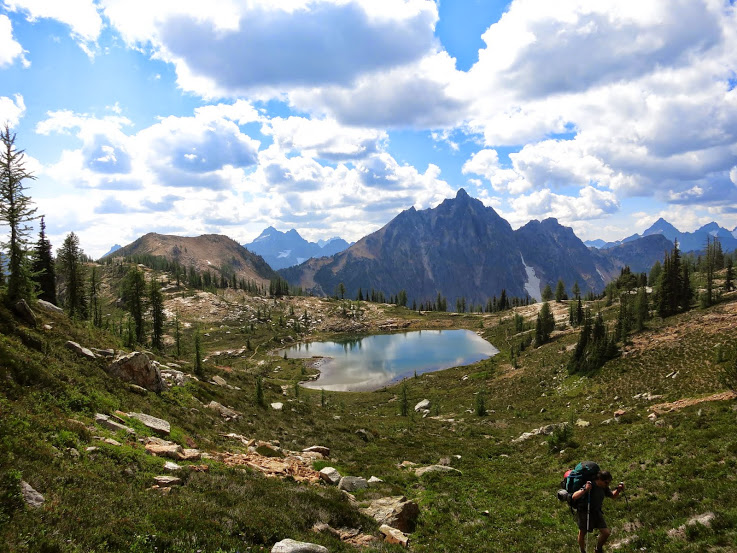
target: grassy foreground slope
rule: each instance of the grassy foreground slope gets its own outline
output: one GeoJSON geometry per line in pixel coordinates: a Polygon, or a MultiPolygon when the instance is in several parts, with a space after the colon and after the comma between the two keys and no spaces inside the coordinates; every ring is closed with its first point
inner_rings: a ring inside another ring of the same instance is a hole
{"type": "MultiPolygon", "coordinates": [[[[8,551],[269,551],[274,542],[289,538],[323,544],[331,551],[355,551],[355,547],[311,528],[318,522],[377,535],[377,525],[335,488],[263,476],[259,471],[211,460],[192,461],[199,469],[183,472],[184,485],[165,495],[150,489],[166,460],[148,455],[139,440],[95,426],[94,413],[144,412],[171,422],[171,441],[208,452],[240,452],[246,447],[226,433],[277,443],[293,452],[317,444],[331,448],[331,457],[314,467],[335,466],[343,475],[378,476],[385,483],[356,494],[359,506],[381,496],[404,495],[419,502],[420,514],[409,548],[416,552],[576,551],[575,526],[567,509],[554,498],[563,471],[579,461],[592,458],[628,484],[628,501],[610,502],[604,507],[619,551],[698,552],[733,551],[737,538],[737,405],[734,399],[706,401],[670,411],[655,405],[724,392],[717,375],[737,358],[737,297],[728,297],[712,308],[652,322],[621,355],[590,377],[568,376],[565,366],[578,333],[569,329],[556,332],[550,344],[523,351],[512,366],[508,352],[526,336],[515,332],[511,317],[410,312],[402,308],[361,304],[362,314],[338,301],[313,298],[264,299],[235,294],[213,295],[172,288],[167,294],[167,308],[179,312],[184,334],[182,356],[172,356],[173,345],[152,357],[192,374],[192,331],[199,325],[205,356],[205,378],[155,394],[140,395],[104,372],[105,360],[83,360],[63,345],[69,339],[88,347],[123,349],[118,336],[38,309],[39,326],[30,329],[0,306],[0,541],[8,551]],[[294,386],[314,372],[300,361],[269,354],[283,341],[317,338],[340,331],[405,327],[410,328],[468,328],[479,332],[502,351],[498,357],[469,366],[423,375],[405,381],[411,415],[400,417],[401,385],[367,393],[325,393],[294,386]],[[399,468],[405,460],[421,466],[436,464],[445,457],[461,475],[430,474],[419,479],[411,468],[399,468]],[[560,422],[571,422],[572,434],[550,438],[542,434],[514,443],[523,433],[560,422]],[[21,479],[43,494],[46,501],[38,510],[22,506],[18,486],[21,479]],[[228,422],[204,405],[214,400],[243,414],[228,422]],[[424,418],[410,408],[423,399],[430,399],[430,416],[424,418]],[[707,513],[714,513],[709,527],[687,521],[707,513]],[[256,402],[256,381],[262,381],[266,408],[256,402]],[[478,393],[484,397],[487,416],[477,416],[478,393]],[[274,400],[285,403],[282,412],[267,407],[274,400]],[[208,383],[215,375],[233,388],[208,383]],[[368,442],[355,433],[366,429],[368,442]]],[[[399,546],[375,542],[363,551],[400,551],[399,546]]],[[[134,420],[125,419],[141,438],[152,433],[134,420]]],[[[520,309],[532,321],[535,307],[520,309]]],[[[555,308],[563,318],[568,305],[555,308]]]]}

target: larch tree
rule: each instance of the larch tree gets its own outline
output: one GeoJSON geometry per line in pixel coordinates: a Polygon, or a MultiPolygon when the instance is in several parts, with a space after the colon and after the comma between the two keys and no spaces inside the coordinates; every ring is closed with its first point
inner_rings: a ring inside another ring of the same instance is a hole
{"type": "Polygon", "coordinates": [[[0,224],[5,224],[9,229],[9,240],[1,245],[7,252],[8,275],[7,284],[7,298],[10,303],[23,299],[28,300],[34,296],[35,288],[29,250],[27,246],[27,236],[31,229],[29,222],[35,219],[36,209],[31,207],[31,199],[25,193],[24,181],[36,179],[24,166],[24,152],[15,146],[16,134],[11,132],[7,123],[0,132],[0,224]]]}

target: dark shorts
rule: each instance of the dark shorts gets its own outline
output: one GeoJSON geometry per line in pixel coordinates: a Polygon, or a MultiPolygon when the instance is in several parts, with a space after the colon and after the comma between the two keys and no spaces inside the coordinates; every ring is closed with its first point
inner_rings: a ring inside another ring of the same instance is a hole
{"type": "Polygon", "coordinates": [[[579,510],[577,513],[577,524],[580,531],[586,532],[587,528],[587,518],[589,521],[588,528],[588,532],[592,532],[595,529],[602,529],[608,527],[603,515],[603,512],[599,510],[591,512],[589,517],[586,510],[579,510]]]}

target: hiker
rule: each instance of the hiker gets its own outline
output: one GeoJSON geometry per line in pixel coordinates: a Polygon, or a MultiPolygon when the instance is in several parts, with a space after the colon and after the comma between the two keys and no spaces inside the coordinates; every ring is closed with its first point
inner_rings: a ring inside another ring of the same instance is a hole
{"type": "Polygon", "coordinates": [[[603,547],[611,533],[604,518],[602,508],[605,496],[616,500],[625,488],[622,481],[612,493],[609,487],[613,476],[607,471],[599,471],[593,482],[590,481],[572,495],[572,500],[577,509],[578,539],[581,553],[586,553],[586,541],[587,531],[592,533],[595,528],[599,528],[599,533],[595,553],[603,553],[603,547]]]}

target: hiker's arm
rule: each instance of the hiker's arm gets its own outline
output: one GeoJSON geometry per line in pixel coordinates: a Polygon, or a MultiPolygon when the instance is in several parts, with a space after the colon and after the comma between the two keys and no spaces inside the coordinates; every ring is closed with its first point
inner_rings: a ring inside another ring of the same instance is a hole
{"type": "Polygon", "coordinates": [[[612,493],[612,497],[613,499],[617,499],[624,489],[624,484],[622,481],[615,489],[612,493]]]}
{"type": "Polygon", "coordinates": [[[573,493],[572,497],[572,501],[577,501],[585,495],[591,488],[591,484],[589,481],[584,487],[573,493]]]}

